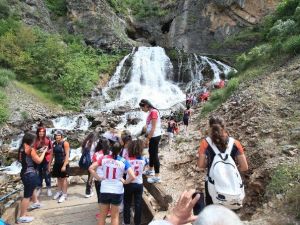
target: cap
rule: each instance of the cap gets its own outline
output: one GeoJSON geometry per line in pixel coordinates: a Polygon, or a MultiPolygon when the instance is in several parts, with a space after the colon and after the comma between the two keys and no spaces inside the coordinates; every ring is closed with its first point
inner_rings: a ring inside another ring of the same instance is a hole
{"type": "Polygon", "coordinates": [[[57,130],[54,132],[54,136],[59,135],[63,136],[63,131],[61,130],[57,130]]]}

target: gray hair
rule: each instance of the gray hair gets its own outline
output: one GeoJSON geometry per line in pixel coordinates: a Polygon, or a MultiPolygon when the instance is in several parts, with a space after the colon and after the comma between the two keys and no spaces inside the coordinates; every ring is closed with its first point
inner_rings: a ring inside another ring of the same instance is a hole
{"type": "Polygon", "coordinates": [[[210,205],[204,208],[204,209],[199,215],[197,219],[193,224],[194,225],[242,225],[242,223],[237,215],[232,211],[223,206],[219,205],[210,205]]]}

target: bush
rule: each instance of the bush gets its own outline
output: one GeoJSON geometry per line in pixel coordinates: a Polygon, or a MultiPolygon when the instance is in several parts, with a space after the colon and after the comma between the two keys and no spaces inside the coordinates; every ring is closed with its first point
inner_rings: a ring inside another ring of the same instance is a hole
{"type": "Polygon", "coordinates": [[[278,19],[283,19],[288,18],[292,15],[294,15],[296,9],[299,4],[299,0],[283,0],[277,7],[275,14],[278,19]]]}
{"type": "Polygon", "coordinates": [[[66,0],[46,0],[46,5],[49,9],[52,12],[57,16],[62,16],[66,15],[67,11],[67,5],[66,0]]]}
{"type": "Polygon", "coordinates": [[[300,184],[296,184],[295,187],[291,188],[292,189],[287,192],[287,196],[285,202],[288,207],[288,212],[292,213],[297,218],[295,219],[300,220],[300,184]]]}
{"type": "Polygon", "coordinates": [[[11,70],[4,69],[0,69],[0,86],[3,87],[7,86],[8,83],[10,79],[14,79],[15,77],[14,71],[13,73],[11,70]]]}
{"type": "Polygon", "coordinates": [[[9,113],[7,104],[6,100],[7,100],[5,95],[0,89],[0,124],[1,124],[5,123],[8,119],[9,117],[9,113]]]}
{"type": "Polygon", "coordinates": [[[10,11],[9,6],[6,0],[0,0],[0,19],[4,19],[8,17],[10,15],[10,11]]]}
{"type": "Polygon", "coordinates": [[[277,21],[270,30],[270,31],[267,37],[271,40],[280,37],[285,37],[291,34],[295,33],[296,27],[296,23],[294,20],[290,19],[289,19],[285,21],[279,20],[277,21]]]}
{"type": "Polygon", "coordinates": [[[295,53],[300,53],[300,37],[299,35],[295,35],[290,37],[284,42],[282,47],[284,52],[288,53],[292,53],[297,54],[295,53]]]}

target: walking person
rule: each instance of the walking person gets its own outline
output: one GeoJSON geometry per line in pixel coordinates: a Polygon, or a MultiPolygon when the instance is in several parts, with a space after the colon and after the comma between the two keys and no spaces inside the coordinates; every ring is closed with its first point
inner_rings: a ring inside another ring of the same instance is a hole
{"type": "Polygon", "coordinates": [[[131,167],[129,162],[120,156],[119,156],[121,148],[120,143],[115,143],[111,148],[112,155],[105,155],[99,160],[97,164],[92,164],[89,170],[92,176],[101,182],[100,197],[100,217],[98,221],[98,225],[105,225],[105,222],[109,209],[111,209],[111,225],[119,225],[119,207],[122,201],[123,197],[124,190],[123,185],[131,182],[135,177],[133,170],[131,167]],[[102,166],[102,171],[103,177],[100,177],[95,171],[98,166],[102,166]],[[122,178],[125,171],[129,177],[125,180],[122,178]]]}
{"type": "Polygon", "coordinates": [[[24,186],[24,194],[23,198],[21,202],[21,209],[20,216],[17,220],[18,223],[28,223],[34,220],[34,217],[27,216],[27,210],[31,199],[33,203],[28,209],[33,209],[40,208],[41,204],[39,203],[36,188],[39,182],[37,170],[37,164],[41,164],[44,159],[45,155],[47,151],[47,148],[43,148],[39,151],[40,156],[35,149],[31,147],[33,144],[36,137],[37,136],[30,132],[25,134],[23,138],[21,145],[18,152],[18,158],[22,165],[21,174],[21,179],[24,186]]]}
{"type": "MultiPolygon", "coordinates": [[[[108,155],[109,155],[109,142],[106,138],[102,137],[101,137],[98,142],[95,148],[95,151],[92,158],[92,165],[90,166],[96,167],[98,167],[97,168],[96,172],[99,177],[103,177],[104,176],[103,171],[101,166],[98,166],[98,163],[97,163],[103,156],[108,155]]],[[[101,181],[95,180],[94,182],[98,201],[99,209],[100,211],[100,195],[101,181]]],[[[96,218],[100,218],[100,213],[96,214],[96,218]]],[[[89,173],[90,175],[90,172],[89,173]]],[[[91,176],[92,178],[92,175],[91,176]]]]}
{"type": "MultiPolygon", "coordinates": [[[[242,146],[239,141],[229,137],[225,127],[225,123],[223,119],[217,116],[214,116],[209,119],[209,136],[201,141],[200,146],[198,153],[199,157],[197,163],[199,168],[202,169],[207,168],[207,176],[205,184],[205,197],[206,205],[209,205],[215,203],[215,204],[219,201],[213,201],[214,194],[213,189],[209,189],[210,184],[216,183],[217,178],[212,178],[212,172],[211,174],[212,167],[215,171],[218,167],[211,164],[217,165],[214,161],[216,157],[220,157],[220,162],[225,161],[222,168],[223,173],[226,173],[226,176],[218,177],[218,180],[222,180],[222,182],[229,185],[222,185],[225,187],[221,187],[224,191],[227,187],[234,186],[236,182],[232,182],[240,176],[239,173],[232,174],[235,179],[230,179],[230,172],[234,170],[229,171],[229,172],[225,171],[227,164],[231,168],[235,168],[235,162],[238,166],[238,170],[241,172],[248,170],[248,165],[244,150],[242,146]],[[231,158],[235,161],[230,163],[226,161],[226,160],[231,158]]],[[[243,188],[243,184],[237,184],[237,189],[243,188]]],[[[225,200],[226,195],[224,193],[223,197],[225,206],[225,200]]],[[[217,164],[222,165],[222,162],[217,164]]],[[[230,195],[233,195],[232,191],[230,195]]]]}
{"type": "Polygon", "coordinates": [[[153,177],[151,177],[146,180],[150,183],[156,183],[161,182],[161,180],[159,176],[160,170],[160,164],[158,154],[158,147],[161,137],[161,121],[160,117],[159,112],[148,100],[144,99],[142,99],[139,104],[139,105],[144,112],[148,112],[148,114],[146,122],[146,137],[145,146],[149,146],[149,168],[146,172],[145,170],[145,175],[149,175],[153,177]]]}
{"type": "Polygon", "coordinates": [[[47,194],[49,197],[52,196],[51,185],[51,180],[50,167],[49,163],[52,156],[52,151],[53,149],[52,142],[46,135],[46,129],[43,127],[39,126],[37,129],[36,133],[37,137],[33,145],[34,149],[39,150],[45,147],[47,147],[47,151],[43,160],[38,166],[39,180],[38,186],[37,189],[37,195],[39,196],[43,186],[43,181],[44,179],[46,184],[47,190],[47,194]]]}
{"type": "Polygon", "coordinates": [[[132,199],[134,199],[134,225],[141,225],[142,205],[143,183],[142,173],[146,164],[146,160],[142,157],[142,153],[144,146],[143,140],[134,140],[128,144],[129,162],[134,171],[136,177],[131,183],[124,185],[124,224],[127,225],[131,224],[130,219],[131,214],[130,211],[132,199]]]}
{"type": "MultiPolygon", "coordinates": [[[[94,132],[91,132],[84,140],[81,147],[82,147],[82,154],[86,154],[87,157],[90,159],[85,162],[90,164],[86,166],[87,171],[92,162],[92,158],[94,154],[96,145],[97,144],[96,140],[97,134],[96,136],[94,132]]],[[[93,180],[89,172],[88,173],[88,178],[86,184],[85,197],[88,198],[92,196],[93,196],[92,186],[92,182],[93,180]]]]}
{"type": "Polygon", "coordinates": [[[168,143],[171,144],[173,140],[174,134],[176,127],[176,121],[175,121],[173,116],[171,116],[169,121],[168,122],[167,130],[168,136],[168,143]]]}
{"type": "Polygon", "coordinates": [[[184,110],[183,117],[183,123],[185,127],[185,132],[187,137],[189,132],[188,131],[189,120],[192,113],[191,108],[190,110],[190,106],[186,106],[188,107],[184,110]]]}
{"type": "Polygon", "coordinates": [[[54,157],[54,163],[52,171],[52,176],[57,178],[57,182],[58,188],[57,192],[54,196],[53,198],[54,200],[58,199],[58,203],[60,203],[64,202],[67,198],[67,190],[68,186],[67,179],[69,176],[69,161],[70,147],[68,142],[63,140],[63,133],[61,130],[57,130],[56,132],[55,130],[54,136],[55,140],[53,144],[53,156],[50,161],[50,166],[54,157]]]}

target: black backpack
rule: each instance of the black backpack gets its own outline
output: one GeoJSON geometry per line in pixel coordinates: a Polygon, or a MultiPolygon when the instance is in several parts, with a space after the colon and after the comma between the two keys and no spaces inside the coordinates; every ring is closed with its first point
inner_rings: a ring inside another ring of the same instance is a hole
{"type": "Polygon", "coordinates": [[[91,159],[90,153],[90,149],[86,148],[85,147],[82,153],[81,157],[79,161],[79,167],[82,169],[88,170],[91,164],[92,164],[91,159]]]}

